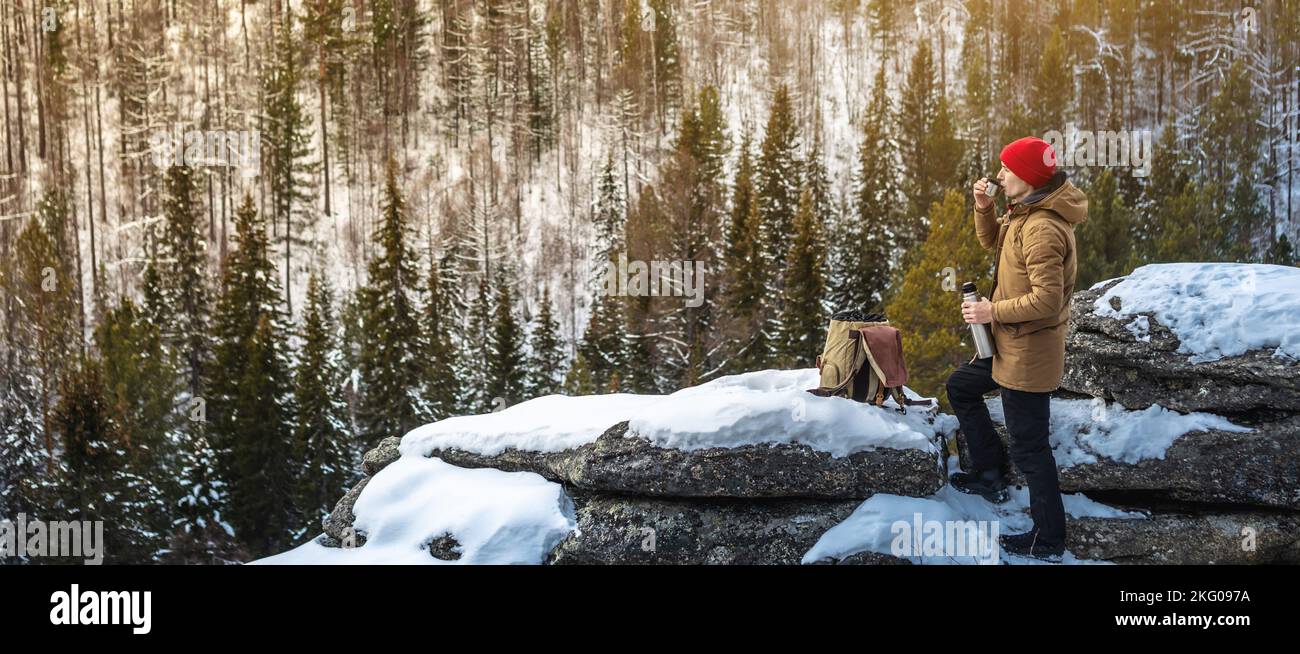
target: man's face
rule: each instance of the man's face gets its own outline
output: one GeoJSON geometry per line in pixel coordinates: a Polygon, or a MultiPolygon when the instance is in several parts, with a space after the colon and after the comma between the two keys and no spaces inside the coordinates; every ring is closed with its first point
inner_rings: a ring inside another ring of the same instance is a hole
{"type": "Polygon", "coordinates": [[[1015,175],[1010,169],[1003,165],[997,176],[998,181],[1004,190],[1008,198],[1015,200],[1019,200],[1025,197],[1033,190],[1032,186],[1015,175]]]}

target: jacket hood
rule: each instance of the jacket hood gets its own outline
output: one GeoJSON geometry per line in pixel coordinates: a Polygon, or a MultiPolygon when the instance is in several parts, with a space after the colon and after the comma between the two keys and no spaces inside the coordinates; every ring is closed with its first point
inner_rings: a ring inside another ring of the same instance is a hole
{"type": "Polygon", "coordinates": [[[1085,221],[1087,217],[1088,201],[1086,195],[1069,181],[1065,172],[1057,171],[1048,184],[1031,192],[1020,204],[1030,209],[1042,208],[1052,210],[1073,226],[1085,221]]]}

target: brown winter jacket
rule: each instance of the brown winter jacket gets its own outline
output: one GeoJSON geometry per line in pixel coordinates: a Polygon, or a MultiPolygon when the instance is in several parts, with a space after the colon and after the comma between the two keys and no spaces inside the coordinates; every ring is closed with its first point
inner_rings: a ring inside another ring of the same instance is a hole
{"type": "Polygon", "coordinates": [[[1088,203],[1085,194],[1067,180],[1064,173],[1058,172],[1046,186],[1036,189],[1021,202],[1012,205],[1006,215],[997,218],[993,207],[975,211],[976,232],[982,246],[997,253],[992,301],[993,317],[991,329],[997,352],[993,362],[992,377],[1000,386],[1022,391],[1045,392],[1056,390],[1062,377],[1070,304],[1076,280],[1076,249],[1074,226],[1086,220],[1088,203]]]}

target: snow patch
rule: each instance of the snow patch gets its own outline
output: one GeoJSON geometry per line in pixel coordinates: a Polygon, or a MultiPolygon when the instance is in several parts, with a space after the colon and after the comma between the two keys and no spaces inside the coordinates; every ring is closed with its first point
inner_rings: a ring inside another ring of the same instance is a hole
{"type": "MultiPolygon", "coordinates": [[[[724,377],[667,395],[616,394],[572,397],[559,395],[539,397],[495,413],[451,418],[417,428],[402,438],[401,455],[429,456],[438,449],[455,448],[491,457],[508,449],[536,452],[559,452],[592,442],[609,428],[624,420],[630,420],[630,433],[644,438],[661,447],[688,450],[766,443],[800,443],[838,457],[873,448],[914,448],[932,451],[935,435],[952,433],[956,427],[955,416],[931,414],[922,407],[912,407],[902,415],[890,399],[882,408],[839,398],[820,398],[805,391],[818,386],[819,374],[812,368],[799,370],[767,370],[724,377]]],[[[912,400],[920,397],[908,391],[912,400]]]]}
{"type": "MultiPolygon", "coordinates": [[[[894,555],[895,541],[903,534],[914,534],[913,524],[934,521],[947,525],[963,522],[996,523],[999,536],[1031,530],[1034,523],[1028,513],[1029,501],[1027,489],[1012,487],[1010,500],[1000,505],[991,503],[979,496],[961,493],[950,485],[946,485],[928,499],[877,493],[859,505],[849,517],[826,532],[802,558],[805,564],[828,558],[839,560],[861,551],[894,555]]],[[[1081,494],[1062,494],[1066,514],[1076,518],[1093,517],[1124,519],[1145,519],[1145,514],[1119,510],[1094,501],[1081,494]]],[[[979,552],[953,550],[954,555],[917,554],[901,556],[915,564],[975,564],[981,562],[979,552]]],[[[999,560],[1014,564],[1035,564],[1044,562],[1033,558],[1006,555],[999,547],[999,560]]],[[[1067,551],[1061,562],[1067,564],[1091,564],[1100,562],[1077,558],[1067,551]]]]}
{"type": "Polygon", "coordinates": [[[662,447],[689,450],[717,447],[728,448],[760,443],[799,443],[838,457],[877,448],[934,450],[934,436],[952,432],[956,425],[954,416],[931,417],[924,407],[911,407],[906,414],[899,413],[891,399],[883,408],[838,398],[819,397],[805,392],[820,385],[817,369],[796,370],[768,370],[725,377],[674,393],[631,418],[630,431],[662,447]]]}
{"type": "Polygon", "coordinates": [[[662,395],[608,394],[585,396],[549,395],[533,399],[493,413],[449,418],[416,428],[403,437],[399,450],[403,456],[413,455],[428,456],[435,450],[454,448],[487,456],[494,456],[508,449],[548,453],[572,449],[593,441],[613,425],[627,419],[638,411],[662,400],[662,395]]]}
{"type": "MultiPolygon", "coordinates": [[[[1133,464],[1145,459],[1164,459],[1168,449],[1178,438],[1190,432],[1212,430],[1241,433],[1253,431],[1248,428],[1239,426],[1220,416],[1206,413],[1180,413],[1155,404],[1142,410],[1130,411],[1117,404],[1107,404],[1099,398],[1091,400],[1052,398],[1050,408],[1050,441],[1057,464],[1062,468],[1097,462],[1102,457],[1133,464]]],[[[1001,398],[992,398],[987,402],[992,419],[1002,424],[1006,424],[1001,398]]]]}
{"type": "Polygon", "coordinates": [[[1150,325],[1147,316],[1138,316],[1124,326],[1133,335],[1136,340],[1144,342],[1150,342],[1150,325]]]}
{"type": "Polygon", "coordinates": [[[1251,350],[1272,349],[1275,355],[1300,359],[1300,268],[1264,264],[1199,263],[1173,263],[1142,266],[1105,292],[1094,302],[1095,312],[1101,316],[1120,319],[1148,312],[1174,333],[1180,341],[1179,352],[1190,355],[1190,362],[1200,363],[1241,355],[1251,350]],[[1111,298],[1119,298],[1120,310],[1111,306],[1111,298]]]}
{"type": "Polygon", "coordinates": [[[505,472],[494,469],[468,469],[450,465],[437,458],[402,457],[374,475],[354,504],[355,530],[366,533],[366,542],[358,548],[326,548],[314,540],[289,551],[256,561],[263,564],[542,564],[547,554],[577,526],[572,504],[560,485],[529,472],[505,472]],[[439,560],[428,551],[428,542],[449,533],[458,543],[456,560],[439,560]]]}

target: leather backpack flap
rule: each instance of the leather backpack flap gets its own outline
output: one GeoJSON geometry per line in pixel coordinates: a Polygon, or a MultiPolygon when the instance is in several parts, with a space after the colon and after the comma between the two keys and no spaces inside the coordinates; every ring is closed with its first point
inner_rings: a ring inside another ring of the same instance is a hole
{"type": "Polygon", "coordinates": [[[886,323],[861,328],[862,338],[865,345],[870,365],[886,387],[901,387],[907,383],[908,377],[900,331],[886,323]]]}

